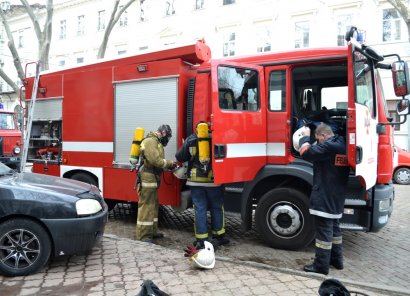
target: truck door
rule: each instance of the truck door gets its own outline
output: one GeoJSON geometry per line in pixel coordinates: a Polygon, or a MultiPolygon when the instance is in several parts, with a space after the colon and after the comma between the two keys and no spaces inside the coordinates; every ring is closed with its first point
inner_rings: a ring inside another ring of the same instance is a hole
{"type": "Polygon", "coordinates": [[[262,67],[246,65],[223,61],[213,61],[211,65],[212,93],[212,114],[211,118],[212,124],[213,158],[212,162],[216,183],[228,183],[252,180],[256,174],[266,163],[267,154],[266,127],[266,103],[263,71],[262,67]]]}
{"type": "Polygon", "coordinates": [[[353,45],[349,44],[348,50],[349,87],[348,116],[347,126],[348,128],[348,157],[349,165],[355,168],[356,176],[361,176],[364,180],[366,184],[366,189],[371,188],[376,182],[378,157],[377,153],[378,143],[378,135],[376,130],[377,124],[377,109],[374,76],[374,71],[373,62],[355,49],[353,45]]]}

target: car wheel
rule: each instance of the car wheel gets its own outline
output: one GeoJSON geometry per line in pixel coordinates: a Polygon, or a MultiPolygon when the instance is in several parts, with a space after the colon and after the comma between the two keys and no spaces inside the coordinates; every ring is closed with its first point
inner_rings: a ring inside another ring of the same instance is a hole
{"type": "Polygon", "coordinates": [[[258,203],[255,214],[256,227],[264,240],[269,246],[280,249],[293,250],[301,249],[311,243],[314,238],[315,233],[313,217],[309,214],[309,199],[307,195],[297,190],[289,188],[280,188],[271,190],[264,194],[258,203]]]}
{"type": "Polygon", "coordinates": [[[71,179],[79,181],[93,185],[97,187],[98,187],[98,183],[96,179],[90,175],[86,173],[80,172],[78,173],[76,173],[71,176],[71,179]]]}
{"type": "Polygon", "coordinates": [[[38,270],[46,264],[51,254],[51,241],[45,229],[37,223],[27,219],[12,219],[0,224],[0,273],[9,276],[20,276],[32,274],[38,270]]]}
{"type": "Polygon", "coordinates": [[[398,169],[397,169],[394,174],[394,181],[399,184],[408,185],[410,184],[410,169],[408,168],[403,167],[398,169]]]}

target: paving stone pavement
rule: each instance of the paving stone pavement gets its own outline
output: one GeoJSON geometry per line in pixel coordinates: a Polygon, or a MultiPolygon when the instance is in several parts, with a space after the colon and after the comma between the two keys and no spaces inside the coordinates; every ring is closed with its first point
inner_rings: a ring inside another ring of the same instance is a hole
{"type": "MultiPolygon", "coordinates": [[[[399,291],[406,295],[410,295],[410,283],[409,279],[410,263],[410,196],[409,192],[410,186],[402,185],[395,185],[396,198],[394,204],[394,210],[388,225],[377,233],[368,233],[347,231],[343,233],[345,267],[343,271],[330,269],[330,276],[335,277],[345,282],[361,283],[365,286],[386,288],[392,291],[399,291]]],[[[231,244],[217,251],[218,255],[241,261],[249,261],[261,263],[274,267],[287,269],[299,272],[305,264],[311,262],[314,252],[313,245],[298,251],[289,251],[273,249],[266,246],[257,233],[255,228],[244,233],[241,229],[240,215],[227,213],[226,218],[226,225],[227,233],[231,240],[231,244]]],[[[160,230],[165,233],[166,238],[157,242],[163,246],[180,250],[193,240],[193,210],[188,210],[178,214],[166,207],[161,209],[159,220],[160,230]]],[[[111,212],[106,232],[133,239],[135,238],[136,210],[126,205],[122,205],[111,212]]]]}
{"type": "MultiPolygon", "coordinates": [[[[192,266],[183,256],[182,252],[160,246],[132,240],[111,235],[105,235],[101,245],[95,248],[89,256],[75,256],[68,258],[56,260],[37,274],[24,277],[18,277],[10,278],[0,277],[0,294],[9,296],[16,295],[88,295],[92,296],[131,295],[137,295],[143,280],[150,279],[164,291],[172,295],[290,295],[317,295],[317,290],[324,278],[320,276],[306,276],[305,274],[271,268],[270,266],[249,262],[239,262],[226,258],[218,257],[215,268],[211,270],[199,270],[192,266]]],[[[348,289],[363,292],[369,295],[394,295],[389,293],[385,294],[378,291],[367,290],[353,285],[347,285],[348,289]]]]}

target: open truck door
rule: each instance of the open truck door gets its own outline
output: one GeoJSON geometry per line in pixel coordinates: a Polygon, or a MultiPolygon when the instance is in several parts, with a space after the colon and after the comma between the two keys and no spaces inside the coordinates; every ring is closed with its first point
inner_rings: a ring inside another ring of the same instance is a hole
{"type": "Polygon", "coordinates": [[[214,173],[215,183],[231,183],[252,180],[260,169],[266,164],[267,155],[266,124],[266,107],[263,68],[259,67],[223,61],[212,61],[211,66],[212,104],[212,114],[211,118],[213,150],[212,162],[214,173]]]}
{"type": "Polygon", "coordinates": [[[360,176],[366,183],[366,189],[370,188],[376,184],[377,176],[378,151],[377,116],[377,112],[376,95],[374,87],[374,61],[363,55],[351,42],[348,46],[348,83],[349,87],[348,112],[347,129],[348,127],[348,159],[349,165],[354,168],[356,176],[360,176]]]}

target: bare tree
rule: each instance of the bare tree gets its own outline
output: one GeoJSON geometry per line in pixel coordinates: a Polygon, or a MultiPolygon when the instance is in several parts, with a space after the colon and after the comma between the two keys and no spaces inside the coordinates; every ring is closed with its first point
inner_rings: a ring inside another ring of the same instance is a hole
{"type": "Polygon", "coordinates": [[[38,18],[33,12],[33,11],[27,0],[21,0],[21,2],[24,6],[33,24],[34,30],[37,37],[38,43],[38,60],[41,64],[43,70],[49,70],[49,54],[51,42],[52,32],[53,5],[53,0],[47,0],[46,11],[46,18],[43,30],[40,29],[38,18]]]}
{"type": "MultiPolygon", "coordinates": [[[[46,7],[46,18],[43,30],[41,31],[38,16],[34,13],[34,9],[43,8],[45,7],[37,4],[31,6],[26,0],[20,0],[23,7],[31,19],[38,42],[38,58],[43,70],[49,69],[49,54],[52,32],[53,1],[54,0],[48,0],[46,7]]],[[[20,57],[16,47],[14,41],[6,16],[0,8],[0,17],[4,28],[8,38],[8,46],[12,55],[14,65],[20,80],[23,81],[24,77],[24,72],[20,57]]],[[[6,83],[10,85],[14,92],[18,95],[20,94],[20,90],[17,84],[0,68],[0,77],[4,79],[6,83]]]]}
{"type": "Polygon", "coordinates": [[[410,10],[409,1],[407,0],[387,0],[398,12],[403,19],[406,24],[408,33],[408,39],[410,42],[410,10]]]}
{"type": "Polygon", "coordinates": [[[103,39],[98,52],[97,58],[99,59],[104,58],[109,38],[110,35],[113,28],[120,18],[121,16],[128,7],[136,1],[134,0],[130,0],[123,6],[119,10],[118,8],[120,0],[115,0],[113,10],[108,24],[105,30],[103,39]]]}

